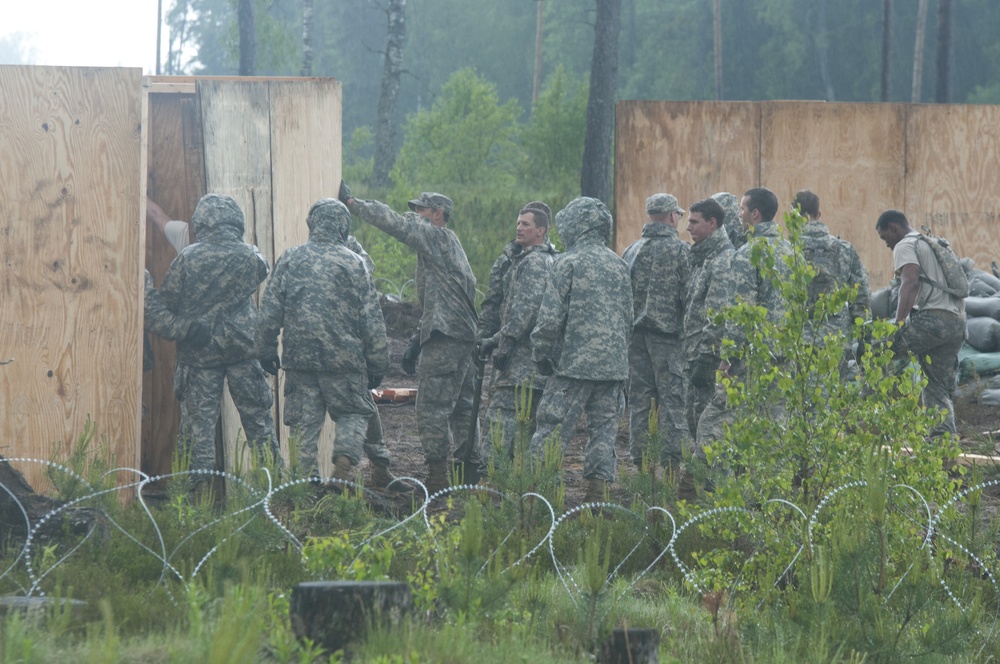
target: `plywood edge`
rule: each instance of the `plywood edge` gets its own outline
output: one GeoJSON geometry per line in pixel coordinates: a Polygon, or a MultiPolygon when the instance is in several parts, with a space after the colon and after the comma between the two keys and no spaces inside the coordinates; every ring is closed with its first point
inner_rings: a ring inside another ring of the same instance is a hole
{"type": "Polygon", "coordinates": [[[339,83],[339,80],[331,77],[271,77],[225,76],[164,76],[144,76],[142,84],[148,93],[162,94],[196,94],[196,81],[231,81],[254,82],[316,82],[335,81],[339,83]]]}

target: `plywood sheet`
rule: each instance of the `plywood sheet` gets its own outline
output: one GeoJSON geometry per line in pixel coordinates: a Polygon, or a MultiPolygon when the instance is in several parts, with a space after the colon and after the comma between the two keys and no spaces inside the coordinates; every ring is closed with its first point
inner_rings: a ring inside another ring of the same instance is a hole
{"type": "MultiPolygon", "coordinates": [[[[15,358],[13,363],[0,367],[0,436],[3,456],[40,458],[65,457],[90,417],[118,466],[139,466],[141,357],[142,247],[145,229],[140,217],[140,173],[141,69],[121,69],[0,66],[0,286],[3,300],[0,315],[0,359],[15,358]]],[[[28,471],[29,481],[39,483],[41,471],[28,471]]]]}
{"type": "Polygon", "coordinates": [[[795,191],[810,189],[820,197],[821,219],[833,233],[853,243],[868,271],[873,289],[887,284],[892,275],[892,254],[876,235],[874,225],[881,210],[904,206],[906,126],[905,104],[857,104],[814,102],[770,102],[761,104],[760,161],[760,185],[772,189],[778,197],[781,213],[787,211],[795,191]]]}
{"type": "MultiPolygon", "coordinates": [[[[652,193],[667,192],[677,196],[682,208],[722,190],[739,194],[758,182],[760,117],[759,105],[755,103],[723,102],[665,102],[629,101],[617,103],[616,112],[615,181],[615,214],[616,224],[615,247],[619,253],[639,236],[646,221],[645,200],[652,193]]],[[[681,221],[681,235],[687,240],[686,221],[681,221]]]]}
{"type": "MultiPolygon", "coordinates": [[[[205,171],[200,108],[194,91],[188,94],[154,92],[146,81],[147,109],[145,122],[147,143],[147,194],[173,219],[189,222],[198,201],[205,193],[205,171]]],[[[143,400],[149,410],[143,422],[142,449],[142,470],[154,476],[170,472],[179,427],[180,407],[173,393],[173,374],[175,355],[175,343],[151,335],[155,361],[154,368],[143,376],[143,400]]],[[[146,265],[158,287],[177,252],[156,228],[147,228],[146,265]]]]}
{"type": "Polygon", "coordinates": [[[914,105],[909,108],[906,134],[907,140],[906,170],[907,174],[905,211],[913,227],[929,226],[934,233],[948,238],[959,256],[971,256],[979,267],[989,271],[991,260],[1000,261],[1000,181],[997,166],[1000,162],[1000,106],[962,105],[914,105]]]}

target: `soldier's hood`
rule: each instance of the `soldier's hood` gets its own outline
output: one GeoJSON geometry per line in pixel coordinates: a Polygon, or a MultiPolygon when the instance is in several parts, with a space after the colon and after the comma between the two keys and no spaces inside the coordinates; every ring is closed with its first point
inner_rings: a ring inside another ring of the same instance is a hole
{"type": "Polygon", "coordinates": [[[723,223],[726,228],[733,229],[742,232],[742,223],[739,217],[739,200],[734,194],[726,192],[718,192],[711,197],[718,202],[724,211],[724,216],[723,223]]]}
{"type": "Polygon", "coordinates": [[[243,239],[245,228],[243,212],[234,199],[228,196],[211,193],[202,197],[198,203],[192,217],[192,223],[195,234],[200,240],[216,233],[222,233],[243,239]]]}
{"type": "Polygon", "coordinates": [[[611,229],[612,217],[610,212],[603,202],[597,199],[586,197],[579,197],[572,201],[556,215],[555,222],[559,235],[567,249],[585,239],[592,239],[606,245],[611,229]]]}
{"type": "Polygon", "coordinates": [[[351,215],[345,205],[335,198],[324,198],[315,202],[310,209],[307,219],[307,225],[309,229],[309,240],[315,242],[322,242],[345,243],[348,236],[351,223],[351,215]]]}

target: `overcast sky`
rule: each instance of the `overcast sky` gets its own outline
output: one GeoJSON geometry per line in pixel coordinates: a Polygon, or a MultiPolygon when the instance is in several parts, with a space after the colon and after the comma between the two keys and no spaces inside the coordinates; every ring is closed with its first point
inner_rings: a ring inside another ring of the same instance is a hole
{"type": "MultiPolygon", "coordinates": [[[[9,35],[23,33],[21,44],[30,64],[61,66],[116,66],[141,67],[145,73],[155,73],[157,0],[0,0],[0,41],[10,43],[9,35]]],[[[174,0],[163,0],[164,15],[174,0]]],[[[0,48],[0,64],[9,61],[3,57],[6,50],[0,48]]]]}

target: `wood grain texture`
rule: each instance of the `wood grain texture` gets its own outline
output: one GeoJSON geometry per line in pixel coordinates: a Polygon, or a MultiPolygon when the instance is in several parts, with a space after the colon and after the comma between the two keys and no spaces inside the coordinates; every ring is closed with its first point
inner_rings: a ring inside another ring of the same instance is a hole
{"type": "MultiPolygon", "coordinates": [[[[141,71],[137,69],[71,68],[0,66],[0,286],[4,303],[0,310],[0,355],[16,361],[0,368],[0,428],[6,457],[65,458],[90,417],[94,420],[98,439],[103,440],[118,466],[139,466],[141,353],[141,279],[140,172],[141,71]]],[[[43,477],[41,467],[24,468],[30,481],[37,486],[43,477]]]]}
{"type": "Polygon", "coordinates": [[[935,234],[947,237],[958,255],[972,257],[978,267],[989,271],[991,260],[1000,260],[1000,180],[996,164],[1000,163],[1000,106],[968,105],[914,105],[909,107],[906,130],[907,142],[906,166],[907,178],[904,211],[915,229],[928,225],[935,234]]]}
{"type": "MultiPolygon", "coordinates": [[[[200,109],[193,91],[189,94],[157,92],[146,81],[148,113],[145,123],[147,142],[147,194],[173,219],[189,222],[198,201],[205,193],[205,172],[200,109]]],[[[170,473],[179,428],[180,406],[173,393],[173,377],[175,354],[175,343],[151,335],[155,361],[154,368],[143,376],[143,400],[149,411],[143,422],[142,451],[142,470],[153,475],[170,473]]],[[[146,228],[146,266],[158,287],[177,253],[158,229],[146,228]]]]}
{"type": "Polygon", "coordinates": [[[892,276],[892,255],[873,229],[881,210],[904,206],[906,135],[906,106],[902,104],[868,104],[812,102],[768,102],[761,105],[761,162],[760,185],[775,191],[779,201],[779,216],[788,210],[794,192],[808,188],[820,197],[821,219],[833,234],[852,242],[868,271],[873,289],[886,285],[892,276]]]}
{"type": "MultiPolygon", "coordinates": [[[[646,220],[645,199],[654,193],[663,192],[674,194],[685,209],[692,203],[721,191],[729,191],[738,195],[758,182],[760,117],[759,104],[734,102],[671,102],[629,101],[617,103],[616,110],[615,183],[615,248],[618,254],[639,237],[646,220]]],[[[682,237],[688,240],[686,216],[678,225],[682,237]]]]}

